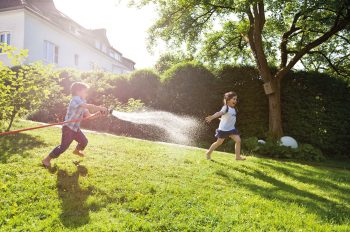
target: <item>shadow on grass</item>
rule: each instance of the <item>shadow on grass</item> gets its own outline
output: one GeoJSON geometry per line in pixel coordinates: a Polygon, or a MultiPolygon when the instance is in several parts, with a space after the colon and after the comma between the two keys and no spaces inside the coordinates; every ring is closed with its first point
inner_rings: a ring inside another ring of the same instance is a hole
{"type": "Polygon", "coordinates": [[[22,157],[28,157],[30,154],[30,150],[34,148],[41,147],[45,146],[47,144],[40,139],[41,138],[36,137],[26,134],[12,134],[14,135],[10,135],[2,136],[0,138],[0,163],[7,163],[11,156],[15,155],[19,155],[22,157]]]}
{"type": "Polygon", "coordinates": [[[76,165],[77,169],[71,176],[64,170],[58,169],[57,176],[57,187],[58,195],[61,200],[62,213],[61,213],[60,217],[62,224],[66,227],[72,228],[76,228],[84,225],[88,223],[90,219],[89,214],[89,209],[86,203],[87,198],[92,195],[93,187],[89,187],[86,189],[81,188],[79,181],[79,176],[85,176],[89,173],[86,167],[78,164],[76,165]]]}
{"type": "Polygon", "coordinates": [[[328,173],[316,173],[312,171],[303,169],[289,164],[284,164],[285,167],[281,166],[277,166],[267,162],[262,162],[260,164],[277,172],[282,173],[290,178],[291,178],[300,182],[315,186],[316,186],[320,189],[326,190],[333,194],[338,191],[337,197],[350,203],[350,187],[340,186],[335,183],[350,181],[349,173],[348,171],[344,173],[333,171],[333,176],[328,173]]]}
{"type": "Polygon", "coordinates": [[[61,206],[62,212],[60,216],[60,219],[63,225],[68,228],[77,228],[89,223],[90,219],[89,212],[92,211],[98,211],[103,208],[107,207],[109,204],[118,203],[123,203],[127,201],[126,199],[122,198],[114,197],[100,189],[90,186],[84,189],[80,186],[79,181],[79,177],[86,177],[88,173],[88,169],[82,165],[78,162],[74,162],[77,169],[73,174],[69,175],[67,171],[60,169],[56,167],[48,171],[51,173],[57,172],[57,187],[58,195],[61,201],[61,206]],[[102,201],[88,204],[86,199],[93,195],[102,199],[102,201]]]}
{"type": "MultiPolygon", "coordinates": [[[[240,167],[233,167],[227,164],[216,161],[214,162],[226,169],[217,171],[216,174],[230,182],[232,182],[245,188],[254,194],[257,194],[266,199],[271,200],[278,201],[282,203],[295,203],[303,207],[312,213],[317,215],[328,222],[336,224],[341,224],[349,220],[350,216],[350,210],[346,203],[337,203],[327,198],[308,191],[299,189],[276,178],[261,170],[265,169],[261,165],[261,169],[243,165],[240,167]],[[245,174],[246,177],[237,178],[237,177],[229,173],[229,169],[237,171],[240,173],[245,174]],[[263,186],[252,182],[251,179],[258,180],[269,184],[273,186],[263,186]]],[[[316,185],[321,189],[325,187],[328,189],[332,189],[335,185],[324,181],[318,180],[314,180],[314,178],[318,178],[316,173],[312,179],[312,174],[308,174],[308,176],[291,176],[294,178],[311,185],[316,185]]],[[[277,175],[282,174],[286,171],[278,168],[275,168],[277,175]]],[[[337,197],[341,200],[348,199],[348,196],[337,197]]],[[[346,189],[337,189],[342,191],[345,194],[346,189]]]]}

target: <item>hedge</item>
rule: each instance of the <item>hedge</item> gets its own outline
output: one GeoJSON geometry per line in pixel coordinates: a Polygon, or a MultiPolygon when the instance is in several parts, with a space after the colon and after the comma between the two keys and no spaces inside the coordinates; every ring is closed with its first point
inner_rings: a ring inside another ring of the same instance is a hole
{"type": "MultiPolygon", "coordinates": [[[[60,118],[65,114],[67,101],[65,97],[69,91],[70,84],[74,81],[84,81],[91,85],[89,101],[95,104],[102,104],[125,103],[131,98],[140,99],[146,106],[179,114],[197,117],[202,123],[202,130],[197,139],[197,145],[207,146],[216,139],[213,135],[219,121],[208,124],[204,123],[204,117],[219,110],[222,105],[222,97],[225,92],[233,90],[237,92],[239,100],[237,126],[243,138],[256,137],[262,139],[266,139],[268,128],[268,100],[263,91],[262,82],[256,70],[251,67],[234,67],[226,66],[214,74],[203,65],[193,62],[188,62],[175,65],[164,73],[161,77],[151,70],[139,70],[127,75],[115,75],[99,72],[78,73],[71,70],[62,71],[60,84],[64,89],[63,93],[52,97],[53,101],[49,104],[44,104],[40,111],[30,117],[34,120],[44,121],[54,121],[46,115],[56,115],[61,113],[60,118]]],[[[328,157],[337,158],[346,157],[350,158],[350,121],[350,91],[346,82],[321,73],[291,72],[282,80],[282,113],[284,133],[295,138],[301,143],[310,144],[322,150],[328,157]]],[[[154,129],[144,126],[132,125],[125,122],[109,120],[105,120],[102,124],[86,125],[91,129],[95,129],[147,139],[165,140],[161,132],[154,133],[154,129]]]]}

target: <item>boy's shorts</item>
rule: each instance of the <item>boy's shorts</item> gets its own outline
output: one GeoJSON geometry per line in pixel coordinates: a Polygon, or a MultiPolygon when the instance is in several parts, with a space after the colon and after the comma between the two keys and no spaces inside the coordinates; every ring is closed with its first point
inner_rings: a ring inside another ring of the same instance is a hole
{"type": "Polygon", "coordinates": [[[224,131],[217,129],[216,130],[215,137],[218,138],[228,138],[232,135],[239,135],[239,133],[237,129],[235,129],[228,131],[224,131]]]}

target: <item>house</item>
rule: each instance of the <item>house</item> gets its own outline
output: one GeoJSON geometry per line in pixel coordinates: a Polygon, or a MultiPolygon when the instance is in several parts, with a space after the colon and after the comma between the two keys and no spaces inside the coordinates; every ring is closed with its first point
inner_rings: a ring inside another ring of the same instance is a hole
{"type": "MultiPolygon", "coordinates": [[[[31,63],[37,61],[41,61],[45,64],[55,64],[58,68],[69,67],[84,70],[98,69],[114,73],[125,73],[134,70],[135,62],[123,56],[121,52],[111,46],[106,35],[106,29],[89,30],[80,25],[73,20],[55,8],[54,0],[0,0],[0,42],[14,46],[20,49],[29,49],[29,54],[25,63],[31,63]]],[[[0,61],[6,65],[10,65],[7,55],[0,52],[0,61]]]]}

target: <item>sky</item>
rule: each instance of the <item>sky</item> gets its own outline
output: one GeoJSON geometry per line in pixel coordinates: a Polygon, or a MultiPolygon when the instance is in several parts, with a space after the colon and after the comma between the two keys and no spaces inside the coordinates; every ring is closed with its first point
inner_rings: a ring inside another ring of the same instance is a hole
{"type": "Polygon", "coordinates": [[[143,68],[152,67],[155,63],[162,49],[155,49],[154,54],[149,53],[146,46],[147,30],[151,27],[157,16],[152,6],[148,6],[138,9],[127,5],[128,0],[54,0],[57,9],[68,16],[81,25],[88,29],[107,28],[107,36],[112,46],[122,53],[126,57],[136,62],[136,68],[143,68]]]}

